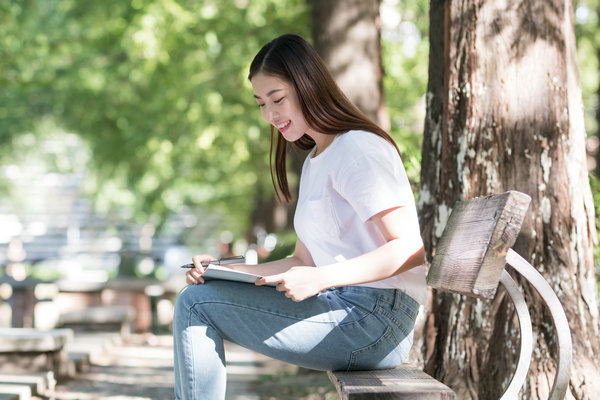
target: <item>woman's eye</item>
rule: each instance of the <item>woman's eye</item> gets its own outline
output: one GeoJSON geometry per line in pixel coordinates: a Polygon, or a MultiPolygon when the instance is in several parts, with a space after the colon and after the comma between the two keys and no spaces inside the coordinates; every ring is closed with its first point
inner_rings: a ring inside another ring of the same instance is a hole
{"type": "Polygon", "coordinates": [[[279,104],[282,100],[283,102],[284,97],[281,98],[273,101],[275,102],[273,103],[279,104]]]}
{"type": "Polygon", "coordinates": [[[259,109],[260,108],[263,108],[265,104],[258,104],[259,109]]]}

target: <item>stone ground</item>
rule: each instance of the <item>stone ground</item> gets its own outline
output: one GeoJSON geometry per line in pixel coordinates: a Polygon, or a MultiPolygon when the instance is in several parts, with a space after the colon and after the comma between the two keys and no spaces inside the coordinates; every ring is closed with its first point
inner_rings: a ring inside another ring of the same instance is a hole
{"type": "MultiPolygon", "coordinates": [[[[57,385],[54,395],[55,400],[122,400],[173,399],[173,365],[172,340],[170,335],[132,335],[128,340],[105,347],[101,353],[94,356],[92,364],[87,371],[78,373],[74,378],[57,385]]],[[[325,373],[300,369],[291,365],[270,359],[232,344],[227,344],[226,351],[228,366],[228,379],[227,400],[333,400],[337,398],[334,387],[330,384],[325,373]]]]}

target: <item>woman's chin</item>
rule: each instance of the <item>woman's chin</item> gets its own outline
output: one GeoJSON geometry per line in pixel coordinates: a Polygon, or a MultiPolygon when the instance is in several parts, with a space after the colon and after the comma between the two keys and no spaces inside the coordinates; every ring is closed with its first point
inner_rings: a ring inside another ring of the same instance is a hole
{"type": "Polygon", "coordinates": [[[291,134],[288,132],[283,132],[279,131],[282,136],[289,142],[294,142],[300,139],[303,135],[297,135],[291,134]]]}

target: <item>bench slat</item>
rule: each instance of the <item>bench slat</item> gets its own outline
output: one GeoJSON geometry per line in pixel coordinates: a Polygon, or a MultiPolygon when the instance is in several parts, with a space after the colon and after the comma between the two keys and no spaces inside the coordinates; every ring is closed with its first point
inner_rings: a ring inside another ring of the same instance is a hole
{"type": "Polygon", "coordinates": [[[346,372],[338,371],[328,372],[329,377],[341,395],[342,400],[385,400],[389,399],[416,400],[455,400],[455,394],[450,388],[428,375],[420,369],[413,366],[404,365],[394,369],[346,372]]]}
{"type": "Polygon", "coordinates": [[[69,329],[42,330],[25,328],[8,328],[0,330],[0,373],[26,373],[51,371],[56,379],[60,379],[69,376],[69,363],[65,347],[68,342],[73,339],[73,331],[69,329]]]}
{"type": "Polygon", "coordinates": [[[30,400],[32,396],[31,389],[29,386],[25,385],[4,384],[0,384],[0,393],[2,396],[0,399],[5,398],[9,399],[10,398],[17,400],[30,400]]]}
{"type": "Polygon", "coordinates": [[[531,200],[528,195],[514,190],[497,195],[482,197],[456,203],[439,242],[427,278],[428,285],[434,288],[460,294],[487,299],[492,299],[495,295],[501,275],[506,263],[505,258],[508,249],[514,244],[531,200]]]}
{"type": "Polygon", "coordinates": [[[30,387],[33,395],[41,395],[45,393],[49,390],[53,390],[55,385],[53,373],[51,372],[44,372],[46,373],[14,374],[0,374],[0,385],[21,385],[30,387]]]}
{"type": "Polygon", "coordinates": [[[42,330],[26,328],[2,328],[0,331],[0,353],[7,352],[50,352],[60,350],[70,340],[72,340],[73,334],[72,330],[68,329],[64,329],[42,330]]]}

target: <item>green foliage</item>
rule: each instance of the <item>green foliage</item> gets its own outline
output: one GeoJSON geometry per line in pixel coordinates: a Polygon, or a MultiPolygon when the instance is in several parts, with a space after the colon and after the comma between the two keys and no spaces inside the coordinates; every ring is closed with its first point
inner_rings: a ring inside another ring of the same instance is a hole
{"type": "Polygon", "coordinates": [[[593,198],[594,199],[595,215],[596,216],[595,221],[597,231],[597,235],[598,241],[595,245],[594,250],[594,257],[595,261],[596,273],[598,283],[599,298],[600,296],[600,178],[593,174],[590,174],[590,182],[593,198]]]}
{"type": "Polygon", "coordinates": [[[585,121],[586,129],[590,135],[596,135],[598,131],[596,116],[598,108],[598,88],[600,67],[598,60],[600,37],[598,9],[600,9],[600,1],[596,0],[580,0],[575,2],[574,6],[576,11],[575,26],[576,32],[579,74],[585,111],[585,121]]]}
{"type": "MultiPolygon", "coordinates": [[[[99,212],[112,213],[125,207],[134,211],[134,221],[161,221],[172,212],[201,207],[222,218],[222,224],[239,236],[247,229],[255,198],[272,196],[268,162],[268,128],[257,111],[246,76],[249,63],[260,46],[279,34],[291,31],[310,37],[307,3],[303,0],[205,0],[147,0],[88,2],[73,0],[23,0],[0,3],[0,87],[0,156],[8,163],[18,163],[24,151],[38,156],[52,170],[64,170],[76,152],[56,154],[50,161],[43,148],[49,134],[60,131],[73,132],[86,141],[77,159],[89,158],[92,174],[86,181],[86,189],[93,197],[99,212]]],[[[413,186],[418,186],[423,107],[419,102],[425,90],[427,69],[427,1],[413,0],[401,3],[387,1],[401,16],[400,25],[413,30],[395,32],[401,41],[384,40],[385,90],[392,120],[392,135],[398,140],[413,186]]]]}
{"type": "MultiPolygon", "coordinates": [[[[589,136],[600,136],[598,124],[599,104],[598,96],[600,76],[600,66],[599,62],[600,52],[600,32],[598,28],[600,21],[600,0],[580,0],[575,2],[575,13],[579,74],[584,105],[585,125],[589,136]]],[[[594,199],[597,235],[600,240],[600,178],[592,174],[589,179],[594,199]]],[[[600,278],[600,243],[596,243],[594,250],[597,274],[600,278]]]]}
{"type": "Polygon", "coordinates": [[[291,256],[294,252],[296,241],[296,236],[294,232],[286,232],[279,235],[277,239],[277,244],[275,247],[270,253],[262,262],[267,262],[277,260],[291,256]]]}
{"type": "MultiPolygon", "coordinates": [[[[51,132],[60,130],[75,133],[84,139],[88,154],[55,153],[50,165],[64,171],[69,163],[80,165],[71,157],[88,157],[93,164],[92,176],[86,184],[101,211],[111,211],[120,206],[131,207],[138,222],[184,209],[202,206],[228,218],[222,223],[239,234],[246,228],[255,197],[261,192],[264,198],[272,195],[268,166],[268,128],[256,110],[246,78],[249,62],[261,44],[282,33],[292,31],[310,37],[308,9],[305,0],[179,0],[147,0],[88,2],[73,0],[0,1],[0,156],[5,164],[21,161],[25,143],[42,148],[51,132]]],[[[382,18],[392,16],[392,28],[384,26],[382,43],[386,102],[391,119],[391,134],[397,140],[414,189],[418,186],[428,59],[428,2],[424,0],[384,0],[382,18]]],[[[580,72],[588,132],[595,134],[598,78],[598,0],[577,1],[577,32],[580,72]]]]}
{"type": "Polygon", "coordinates": [[[7,89],[0,92],[0,142],[32,130],[41,118],[52,119],[65,130],[78,133],[89,145],[96,178],[88,182],[88,189],[96,195],[97,205],[106,212],[118,206],[132,207],[139,222],[154,215],[163,216],[189,206],[203,205],[246,225],[257,191],[271,192],[268,176],[268,128],[261,120],[246,80],[247,67],[258,48],[276,35],[292,30],[307,36],[307,13],[303,0],[223,1],[201,1],[148,0],[89,2],[66,0],[31,0],[0,4],[0,33],[3,38],[0,83],[7,89]]]}
{"type": "Polygon", "coordinates": [[[412,0],[403,2],[387,1],[383,2],[382,16],[385,20],[385,15],[396,14],[391,19],[392,26],[387,28],[384,26],[382,34],[382,59],[385,71],[384,82],[384,88],[387,106],[391,121],[391,134],[397,142],[414,192],[418,190],[421,162],[421,145],[425,112],[424,98],[427,89],[429,40],[428,40],[429,18],[428,14],[429,6],[427,1],[419,0],[412,0]]]}

